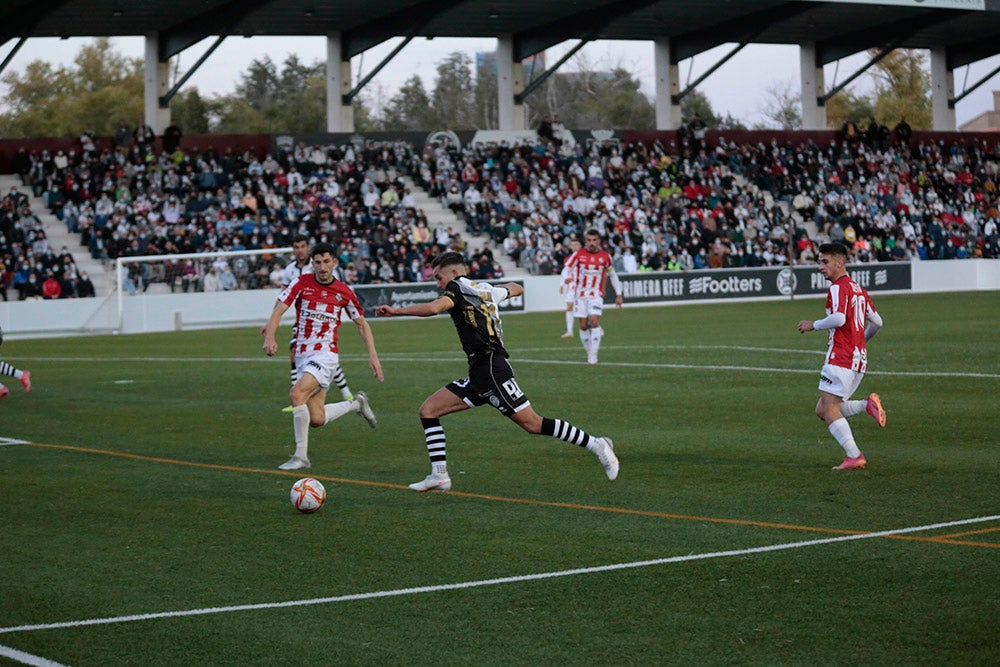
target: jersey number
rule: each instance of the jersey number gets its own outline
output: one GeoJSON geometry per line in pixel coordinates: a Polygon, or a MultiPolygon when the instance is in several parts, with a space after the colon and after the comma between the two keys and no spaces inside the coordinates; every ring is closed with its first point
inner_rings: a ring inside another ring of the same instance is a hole
{"type": "Polygon", "coordinates": [[[857,330],[864,330],[867,318],[867,313],[866,300],[863,295],[852,296],[854,321],[857,330]]]}

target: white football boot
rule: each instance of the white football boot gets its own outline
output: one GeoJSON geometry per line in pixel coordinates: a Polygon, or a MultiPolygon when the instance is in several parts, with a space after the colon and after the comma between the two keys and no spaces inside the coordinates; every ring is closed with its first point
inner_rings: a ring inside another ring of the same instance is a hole
{"type": "Polygon", "coordinates": [[[287,462],[279,466],[278,469],[283,470],[290,470],[307,469],[311,467],[311,465],[308,459],[304,459],[297,456],[293,455],[287,462]]]}
{"type": "Polygon", "coordinates": [[[604,468],[607,476],[609,480],[615,480],[618,475],[620,466],[619,461],[613,449],[613,443],[611,439],[606,437],[592,437],[591,444],[586,447],[596,455],[604,468]]]}
{"type": "Polygon", "coordinates": [[[359,408],[358,412],[366,421],[372,429],[376,428],[377,423],[377,419],[370,405],[367,395],[364,391],[359,391],[353,398],[358,404],[359,408]]]}
{"type": "Polygon", "coordinates": [[[421,492],[436,491],[449,491],[451,488],[451,482],[450,478],[446,473],[442,474],[438,473],[432,473],[423,480],[409,485],[410,489],[421,492]]]}

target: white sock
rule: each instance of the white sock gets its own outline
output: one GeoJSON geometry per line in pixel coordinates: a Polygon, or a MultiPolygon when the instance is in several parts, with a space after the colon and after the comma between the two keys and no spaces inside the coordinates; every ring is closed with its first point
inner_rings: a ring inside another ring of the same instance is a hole
{"type": "Polygon", "coordinates": [[[857,458],[861,453],[855,442],[851,429],[846,419],[842,417],[829,425],[829,431],[845,451],[846,456],[850,458],[857,458]]]}
{"type": "Polygon", "coordinates": [[[592,329],[591,330],[591,351],[595,354],[599,351],[601,340],[603,336],[604,332],[602,327],[597,327],[592,329]]]}
{"type": "Polygon", "coordinates": [[[591,329],[584,329],[580,328],[579,335],[585,351],[589,354],[590,350],[591,342],[591,329]]]}
{"type": "Polygon", "coordinates": [[[448,476],[447,467],[446,462],[436,462],[432,464],[432,474],[439,475],[448,476]]]}
{"type": "Polygon", "coordinates": [[[296,448],[295,456],[308,461],[308,435],[310,424],[309,408],[305,405],[294,406],[292,411],[293,427],[296,448]]]}
{"type": "Polygon", "coordinates": [[[565,315],[566,321],[566,332],[571,335],[573,331],[573,313],[570,311],[566,311],[565,315]]]}
{"type": "Polygon", "coordinates": [[[858,414],[862,414],[867,412],[867,400],[857,400],[853,401],[843,401],[841,404],[841,412],[844,418],[850,418],[858,414]]]}
{"type": "Polygon", "coordinates": [[[350,412],[357,412],[360,408],[358,402],[353,400],[347,400],[339,402],[325,405],[326,420],[325,425],[350,412]]]}

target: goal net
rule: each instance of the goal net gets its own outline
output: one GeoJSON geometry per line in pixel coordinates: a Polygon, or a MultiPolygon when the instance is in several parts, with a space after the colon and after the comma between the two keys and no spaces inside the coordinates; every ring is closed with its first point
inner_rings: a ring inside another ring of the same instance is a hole
{"type": "Polygon", "coordinates": [[[275,288],[282,286],[277,279],[277,273],[293,260],[290,247],[252,250],[124,257],[115,259],[115,284],[119,297],[147,293],[177,293],[248,290],[275,288]]]}

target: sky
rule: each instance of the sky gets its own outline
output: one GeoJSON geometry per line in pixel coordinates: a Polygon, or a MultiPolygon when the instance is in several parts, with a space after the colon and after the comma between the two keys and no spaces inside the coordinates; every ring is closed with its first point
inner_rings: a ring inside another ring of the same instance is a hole
{"type": "MultiPolygon", "coordinates": [[[[750,126],[765,119],[761,109],[768,103],[768,90],[789,85],[794,94],[800,89],[798,46],[750,44],[699,85],[719,117],[728,114],[750,126]]],[[[225,40],[184,86],[197,87],[204,96],[231,93],[253,59],[267,54],[279,67],[291,53],[307,63],[325,60],[326,40],[322,37],[231,37],[225,40]]],[[[365,88],[373,100],[380,95],[387,102],[401,84],[413,74],[419,75],[428,89],[432,89],[438,63],[457,50],[468,54],[473,60],[475,52],[496,50],[496,39],[486,38],[468,39],[438,38],[431,40],[415,38],[365,88]]],[[[593,70],[622,66],[633,72],[640,81],[644,92],[652,98],[654,90],[653,42],[619,41],[597,41],[582,48],[580,60],[572,59],[561,68],[564,72],[579,69],[581,62],[589,64],[593,70]]],[[[34,59],[68,66],[88,39],[36,38],[27,41],[5,70],[21,72],[34,59]]],[[[959,125],[993,108],[993,89],[1000,90],[1000,74],[956,104],[956,117],[959,125]]],[[[682,87],[715,64],[735,46],[727,44],[680,62],[679,68],[682,87]]],[[[401,40],[396,37],[352,59],[352,74],[354,83],[374,69],[401,40]]],[[[954,71],[956,94],[1000,65],[999,55],[954,71]]],[[[868,61],[866,54],[859,54],[825,66],[826,86],[845,80],[868,61]]],[[[145,50],[142,37],[122,37],[112,39],[115,49],[126,56],[142,58],[145,50]]],[[[215,38],[207,39],[180,53],[180,70],[184,72],[206,51],[215,38]]],[[[551,65],[577,44],[574,40],[546,50],[546,62],[551,65]]],[[[852,90],[864,92],[872,88],[871,79],[865,74],[850,85],[852,90]]],[[[4,59],[14,46],[14,40],[0,46],[0,60],[4,59]]]]}

